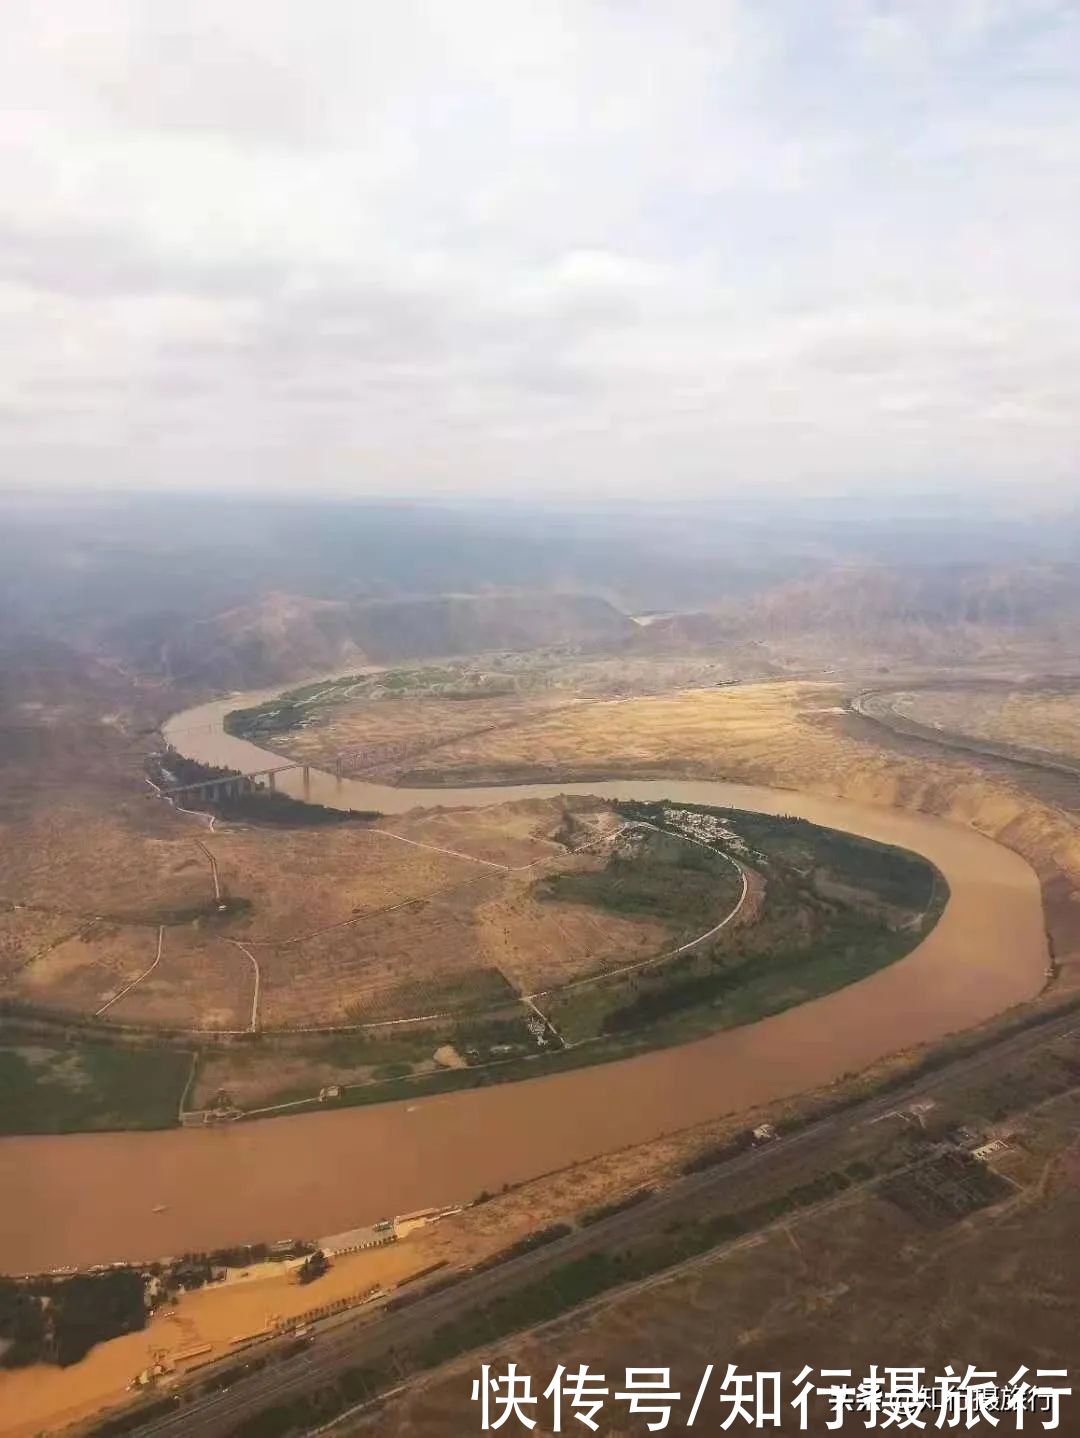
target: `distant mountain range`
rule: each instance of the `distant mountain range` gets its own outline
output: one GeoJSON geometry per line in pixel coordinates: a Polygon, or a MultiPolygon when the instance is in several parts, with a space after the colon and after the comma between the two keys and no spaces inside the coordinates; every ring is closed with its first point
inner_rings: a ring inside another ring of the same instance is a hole
{"type": "Polygon", "coordinates": [[[1038,652],[1038,662],[1074,666],[1080,621],[1080,515],[1021,517],[897,506],[895,513],[840,506],[645,505],[563,512],[517,508],[156,497],[6,502],[0,495],[0,643],[30,639],[118,662],[131,672],[197,689],[247,688],[361,665],[557,645],[614,653],[712,653],[738,657],[740,674],[902,661],[946,663],[1038,652]]]}
{"type": "Polygon", "coordinates": [[[273,593],[208,618],[179,623],[152,647],[133,656],[138,667],[170,679],[196,682],[218,688],[245,688],[353,667],[501,650],[527,650],[557,646],[595,652],[644,654],[713,653],[742,659],[763,676],[783,671],[783,662],[823,667],[839,657],[872,665],[883,660],[941,664],[1022,654],[1033,645],[1056,649],[1067,659],[1080,629],[1080,571],[1072,567],[900,570],[878,566],[844,566],[803,580],[781,583],[738,600],[722,599],[709,609],[633,618],[603,597],[538,590],[342,601],[273,593]]]}
{"type": "Polygon", "coordinates": [[[430,596],[352,602],[323,600],[273,593],[249,604],[181,626],[140,660],[173,679],[195,679],[218,688],[241,688],[370,664],[499,650],[526,650],[558,645],[611,649],[627,642],[638,626],[602,597],[534,592],[430,596]]]}

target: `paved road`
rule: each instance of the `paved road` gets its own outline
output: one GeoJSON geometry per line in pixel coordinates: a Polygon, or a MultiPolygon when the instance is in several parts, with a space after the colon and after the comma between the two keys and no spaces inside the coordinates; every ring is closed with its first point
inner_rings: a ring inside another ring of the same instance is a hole
{"type": "Polygon", "coordinates": [[[571,1259],[598,1249],[610,1249],[653,1232],[682,1214],[692,1214],[739,1176],[781,1167],[795,1155],[813,1156],[844,1130],[873,1121],[933,1091],[988,1068],[997,1070],[1003,1061],[1079,1029],[1080,1014],[1072,1010],[956,1061],[903,1087],[854,1106],[766,1146],[750,1150],[714,1168],[682,1178],[640,1204],[485,1272],[480,1272],[396,1310],[372,1307],[318,1335],[307,1349],[251,1375],[238,1378],[227,1390],[178,1404],[175,1411],[132,1430],[133,1438],[186,1438],[196,1432],[203,1438],[223,1438],[239,1421],[302,1391],[323,1387],[336,1371],[368,1362],[425,1337],[463,1309],[489,1301],[571,1259]]]}

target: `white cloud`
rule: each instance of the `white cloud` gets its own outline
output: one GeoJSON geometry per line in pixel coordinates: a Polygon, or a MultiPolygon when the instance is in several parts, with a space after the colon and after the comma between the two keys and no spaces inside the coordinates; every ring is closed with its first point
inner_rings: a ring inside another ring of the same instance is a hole
{"type": "Polygon", "coordinates": [[[669,4],[519,0],[409,0],[376,10],[337,0],[199,0],[174,8],[120,0],[8,0],[0,67],[0,482],[317,485],[349,492],[506,489],[698,492],[729,485],[1074,480],[1079,407],[1080,19],[1066,0],[676,0],[669,4]]]}

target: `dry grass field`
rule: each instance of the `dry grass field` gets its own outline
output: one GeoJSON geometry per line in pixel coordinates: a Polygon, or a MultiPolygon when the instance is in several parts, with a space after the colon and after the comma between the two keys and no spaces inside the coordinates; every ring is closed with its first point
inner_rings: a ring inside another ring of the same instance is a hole
{"type": "MultiPolygon", "coordinates": [[[[391,776],[412,765],[428,761],[445,746],[526,725],[564,710],[617,698],[662,693],[685,687],[706,687],[730,683],[744,665],[702,656],[582,656],[542,652],[486,656],[440,668],[391,671],[391,675],[370,674],[356,686],[345,682],[309,685],[298,691],[304,718],[298,725],[275,732],[272,726],[251,735],[261,746],[329,770],[340,764],[342,773],[391,776]],[[475,682],[509,692],[453,698],[440,691],[455,687],[465,694],[475,682]],[[392,680],[388,691],[378,687],[385,676],[392,680]],[[364,692],[359,698],[352,693],[357,686],[364,692]]],[[[761,657],[755,654],[749,669],[761,673],[761,657]]]]}
{"type": "Polygon", "coordinates": [[[399,843],[355,824],[317,829],[273,830],[221,824],[212,836],[200,836],[217,861],[223,891],[250,901],[249,913],[239,918],[233,936],[265,943],[289,943],[351,922],[362,915],[383,913],[405,903],[420,903],[472,876],[477,867],[466,859],[399,843]]]}
{"type": "Polygon", "coordinates": [[[18,903],[33,903],[65,913],[156,924],[175,912],[205,904],[210,893],[207,864],[191,841],[192,828],[157,809],[152,800],[139,795],[124,814],[107,792],[82,803],[61,799],[38,807],[26,820],[0,826],[0,896],[18,903]]]}
{"type": "Polygon", "coordinates": [[[159,963],[142,981],[112,1004],[105,1017],[118,1024],[146,1024],[187,1030],[246,1029],[250,1022],[254,985],[253,965],[243,952],[223,937],[214,924],[195,922],[166,929],[159,963]]]}
{"type": "Polygon", "coordinates": [[[43,957],[82,927],[82,921],[62,914],[13,907],[0,910],[0,984],[8,984],[39,956],[43,957]]]}
{"type": "Polygon", "coordinates": [[[949,733],[1080,759],[1080,694],[1027,690],[978,689],[973,687],[960,690],[946,689],[922,689],[894,693],[889,696],[890,706],[898,715],[949,733]]]}
{"type": "MultiPolygon", "coordinates": [[[[779,682],[717,689],[687,690],[671,694],[599,703],[540,719],[506,733],[493,733],[445,746],[439,753],[439,771],[449,783],[462,772],[549,770],[625,773],[673,772],[767,783],[795,782],[815,776],[819,788],[835,775],[838,780],[860,748],[844,740],[841,706],[845,694],[837,685],[779,682]]],[[[883,774],[896,768],[888,756],[861,754],[863,768],[872,756],[883,774]]]]}
{"type": "Polygon", "coordinates": [[[339,755],[345,775],[398,764],[404,759],[418,756],[458,738],[495,729],[510,728],[573,701],[569,696],[533,695],[459,701],[435,697],[387,699],[369,703],[347,704],[324,713],[305,726],[269,740],[265,746],[303,761],[332,769],[339,755]],[[384,752],[388,747],[401,752],[392,757],[384,752]]]}
{"type": "Polygon", "coordinates": [[[611,831],[610,811],[587,800],[568,798],[562,801],[518,801],[483,810],[436,809],[383,818],[376,827],[416,842],[462,852],[474,858],[515,869],[550,861],[564,862],[567,854],[566,834],[569,826],[581,826],[581,843],[593,832],[600,835],[611,831]]]}
{"type": "Polygon", "coordinates": [[[250,1026],[256,961],[260,971],[259,1026],[345,1024],[471,1008],[625,956],[629,962],[661,948],[665,926],[580,906],[537,902],[530,891],[543,873],[594,869],[602,860],[597,854],[573,853],[555,838],[574,809],[577,834],[604,836],[619,826],[609,810],[584,803],[532,802],[466,812],[436,811],[398,817],[375,829],[353,824],[321,829],[266,829],[220,823],[211,834],[204,823],[144,799],[127,813],[64,805],[42,809],[28,823],[11,825],[0,863],[0,896],[19,906],[0,911],[0,974],[12,999],[63,1014],[104,1014],[109,1022],[211,1030],[250,1026]],[[217,911],[211,857],[216,864],[223,914],[217,911]],[[161,958],[154,964],[159,923],[165,926],[161,958]]]}
{"type": "Polygon", "coordinates": [[[7,990],[12,996],[42,1007],[56,1008],[67,1012],[94,1014],[149,968],[156,955],[158,930],[154,925],[124,925],[92,919],[75,934],[24,965],[7,990]]]}

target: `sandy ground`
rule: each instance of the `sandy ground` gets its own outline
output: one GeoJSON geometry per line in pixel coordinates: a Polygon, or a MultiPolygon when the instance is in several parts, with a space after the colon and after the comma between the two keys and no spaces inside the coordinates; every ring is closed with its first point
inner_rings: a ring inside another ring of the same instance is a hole
{"type": "Polygon", "coordinates": [[[123,1400],[129,1382],[156,1360],[209,1343],[212,1352],[178,1365],[181,1371],[229,1353],[232,1339],[264,1328],[271,1319],[297,1318],[322,1305],[364,1294],[375,1285],[389,1287],[432,1262],[426,1236],[420,1233],[397,1245],[336,1258],[327,1275],[304,1288],[276,1265],[265,1265],[270,1276],[215,1286],[181,1296],[177,1305],[159,1309],[145,1330],[95,1347],[81,1363],[62,1370],[46,1364],[13,1371],[0,1370],[0,1433],[7,1438],[28,1438],[41,1432],[50,1432],[123,1400]]]}

